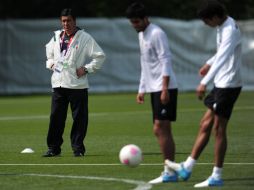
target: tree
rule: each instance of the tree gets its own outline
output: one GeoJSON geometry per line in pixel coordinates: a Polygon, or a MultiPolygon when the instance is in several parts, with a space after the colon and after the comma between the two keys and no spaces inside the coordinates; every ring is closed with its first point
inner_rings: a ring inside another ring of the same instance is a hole
{"type": "MultiPolygon", "coordinates": [[[[79,17],[125,17],[125,10],[129,4],[135,0],[68,0],[26,0],[22,1],[18,0],[7,0],[5,1],[0,1],[0,19],[17,18],[28,18],[32,19],[37,18],[55,18],[59,17],[60,10],[67,7],[70,7],[75,9],[79,17]]],[[[138,0],[144,3],[149,10],[150,10],[151,16],[166,17],[176,19],[182,19],[187,20],[196,18],[196,10],[200,1],[201,0],[138,0]]],[[[233,0],[221,0],[226,6],[230,15],[236,19],[249,19],[254,18],[254,0],[243,0],[239,1],[233,0]]]]}

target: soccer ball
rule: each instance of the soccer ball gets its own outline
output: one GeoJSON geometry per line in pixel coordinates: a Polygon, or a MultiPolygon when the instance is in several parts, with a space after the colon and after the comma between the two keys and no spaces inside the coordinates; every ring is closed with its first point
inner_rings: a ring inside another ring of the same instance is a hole
{"type": "Polygon", "coordinates": [[[137,167],[141,162],[143,160],[142,153],[141,149],[136,145],[132,144],[127,144],[129,145],[126,145],[120,150],[119,157],[121,163],[130,167],[137,167]]]}

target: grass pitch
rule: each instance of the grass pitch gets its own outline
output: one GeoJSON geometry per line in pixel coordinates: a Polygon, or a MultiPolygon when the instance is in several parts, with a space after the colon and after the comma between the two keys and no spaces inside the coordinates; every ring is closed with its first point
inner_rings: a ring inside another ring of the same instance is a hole
{"type": "MultiPolygon", "coordinates": [[[[64,143],[62,147],[62,156],[54,158],[44,158],[40,156],[47,150],[46,141],[50,109],[51,96],[34,96],[0,97],[0,189],[7,190],[18,190],[23,189],[32,190],[75,189],[102,190],[108,189],[112,190],[149,189],[157,190],[168,189],[193,189],[194,184],[204,180],[211,174],[213,158],[213,149],[214,141],[213,136],[200,158],[189,181],[148,186],[145,182],[158,176],[162,170],[162,159],[157,142],[152,132],[152,124],[150,108],[150,97],[146,95],[146,102],[143,106],[135,103],[135,94],[90,94],[89,99],[89,111],[90,111],[88,132],[85,141],[87,152],[84,158],[73,157],[71,149],[69,135],[72,122],[69,112],[64,135],[64,143]],[[129,168],[119,164],[118,154],[122,146],[131,143],[136,144],[143,150],[144,160],[142,164],[136,168],[129,168]],[[36,152],[32,154],[23,154],[19,153],[25,148],[31,148],[36,152]]],[[[228,126],[228,146],[223,175],[226,184],[221,189],[234,190],[239,189],[253,189],[254,183],[254,103],[254,92],[242,92],[237,102],[231,119],[228,126]]],[[[177,122],[173,123],[173,130],[176,146],[176,161],[183,161],[189,155],[199,127],[199,121],[205,110],[202,102],[198,101],[194,93],[179,93],[177,122]]]]}

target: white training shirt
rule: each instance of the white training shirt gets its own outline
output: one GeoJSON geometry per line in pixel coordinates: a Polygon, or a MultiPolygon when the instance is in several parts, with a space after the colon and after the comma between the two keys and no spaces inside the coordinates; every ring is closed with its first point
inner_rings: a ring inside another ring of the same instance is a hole
{"type": "Polygon", "coordinates": [[[164,76],[169,76],[170,78],[168,89],[173,89],[177,88],[176,78],[172,68],[171,59],[171,55],[168,43],[168,39],[164,31],[158,26],[154,24],[150,23],[147,27],[144,32],[139,32],[139,42],[141,54],[141,59],[140,57],[141,65],[141,74],[139,88],[139,93],[152,92],[157,92],[162,90],[162,84],[164,76]]]}
{"type": "Polygon", "coordinates": [[[209,71],[201,81],[201,84],[206,85],[214,78],[215,87],[220,88],[230,88],[241,87],[242,85],[241,77],[240,73],[241,59],[241,34],[239,28],[232,17],[228,17],[222,25],[217,28],[217,53],[211,58],[206,62],[211,66],[209,71]]]}

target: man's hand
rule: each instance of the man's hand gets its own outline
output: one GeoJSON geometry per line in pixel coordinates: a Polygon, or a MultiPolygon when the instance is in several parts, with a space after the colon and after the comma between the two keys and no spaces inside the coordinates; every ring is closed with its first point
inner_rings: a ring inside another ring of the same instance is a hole
{"type": "Polygon", "coordinates": [[[79,78],[85,75],[86,75],[86,73],[84,69],[84,67],[79,67],[81,68],[76,69],[76,73],[78,77],[79,78]]]}
{"type": "Polygon", "coordinates": [[[207,74],[210,68],[210,65],[206,64],[205,65],[201,67],[199,71],[199,75],[203,77],[207,74]]]}
{"type": "Polygon", "coordinates": [[[145,94],[143,93],[138,93],[136,97],[136,100],[138,104],[143,104],[144,102],[144,98],[145,94]]]}
{"type": "Polygon", "coordinates": [[[170,98],[168,91],[168,89],[164,90],[162,90],[160,98],[161,99],[161,103],[165,105],[166,104],[169,102],[170,98]]]}
{"type": "Polygon", "coordinates": [[[205,95],[206,89],[206,85],[201,84],[197,87],[196,92],[196,94],[199,100],[202,100],[205,95]]]}

